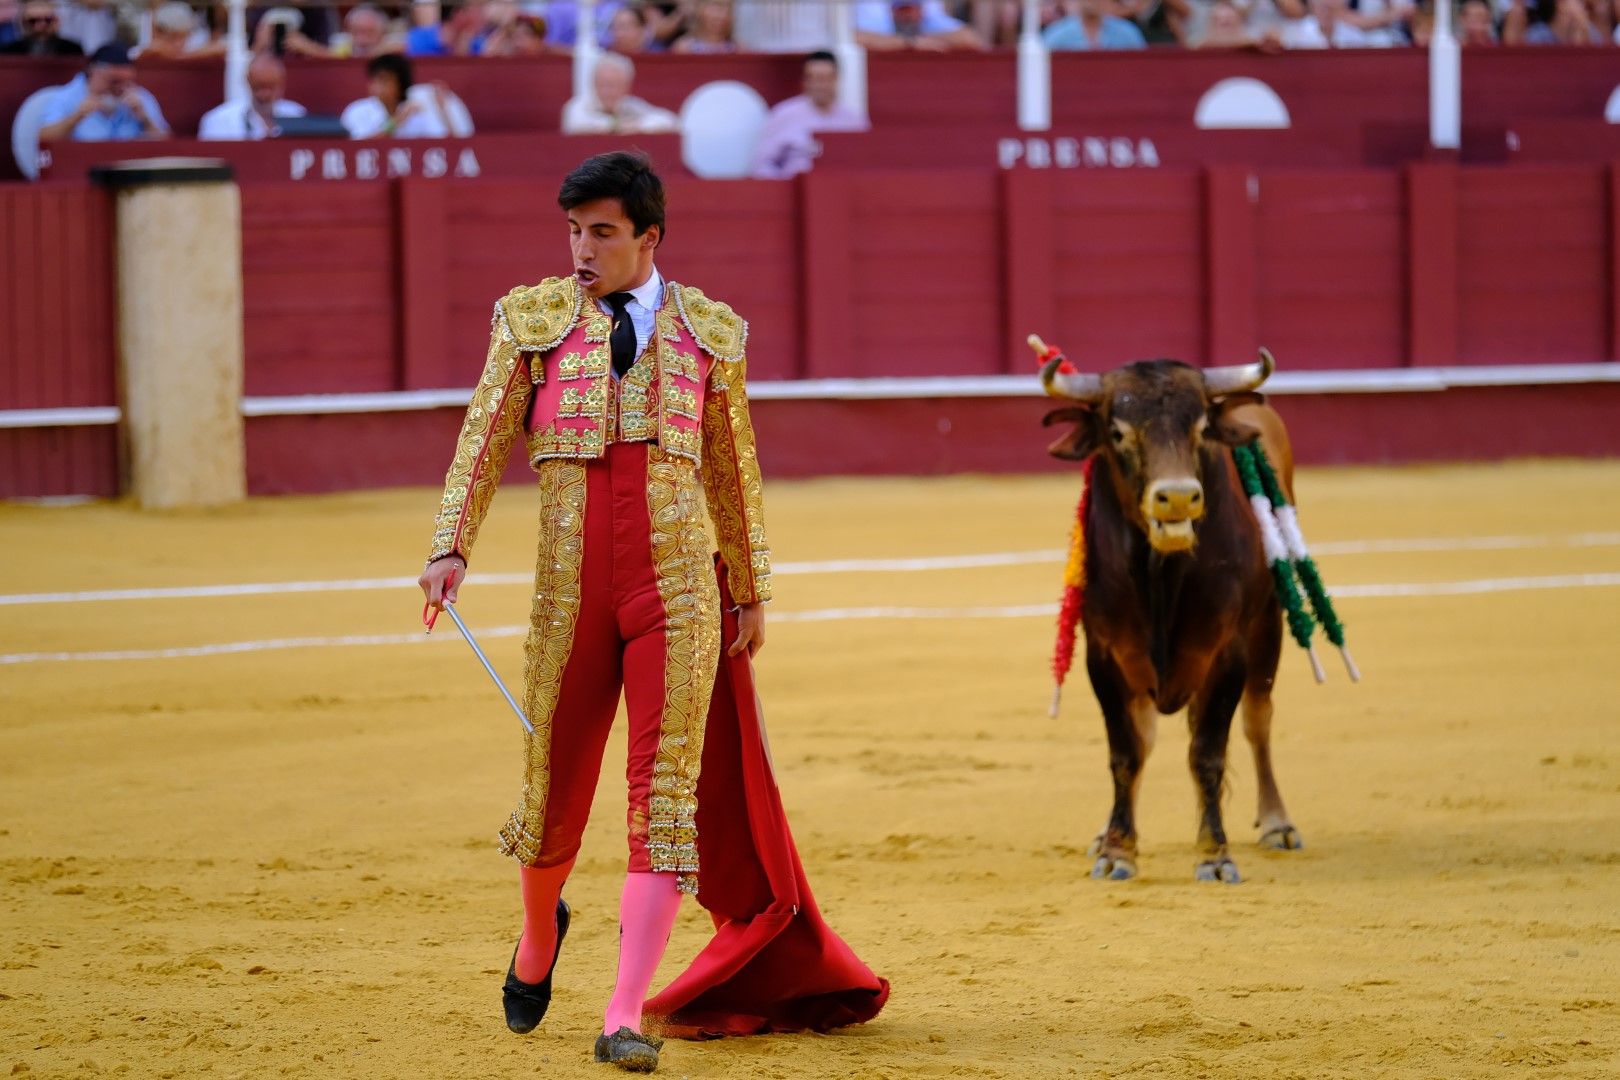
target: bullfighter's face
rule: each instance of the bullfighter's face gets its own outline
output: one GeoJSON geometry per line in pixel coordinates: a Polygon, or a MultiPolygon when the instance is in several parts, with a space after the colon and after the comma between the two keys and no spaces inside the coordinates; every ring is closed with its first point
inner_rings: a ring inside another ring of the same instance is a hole
{"type": "Polygon", "coordinates": [[[570,242],[576,278],[585,294],[594,300],[615,292],[630,290],[644,283],[651,273],[655,251],[661,235],[661,228],[654,224],[638,235],[619,198],[604,198],[585,203],[568,211],[570,242]]]}

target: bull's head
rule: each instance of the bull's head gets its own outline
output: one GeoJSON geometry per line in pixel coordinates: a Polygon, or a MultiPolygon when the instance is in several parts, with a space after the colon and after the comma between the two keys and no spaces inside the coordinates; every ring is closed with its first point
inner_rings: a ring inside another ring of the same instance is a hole
{"type": "Polygon", "coordinates": [[[1263,403],[1264,397],[1255,391],[1274,370],[1274,359],[1263,349],[1258,363],[1201,370],[1173,360],[1139,361],[1100,375],[1060,372],[1061,358],[1048,361],[1040,375],[1048,395],[1079,403],[1047,414],[1042,423],[1072,422],[1074,428],[1048,448],[1054,456],[1079,461],[1099,453],[1106,463],[1107,479],[1097,475],[1095,482],[1113,482],[1125,509],[1156,551],[1168,554],[1190,550],[1196,543],[1196,522],[1205,514],[1204,468],[1207,443],[1240,445],[1256,439],[1260,429],[1237,413],[1240,407],[1263,403]]]}

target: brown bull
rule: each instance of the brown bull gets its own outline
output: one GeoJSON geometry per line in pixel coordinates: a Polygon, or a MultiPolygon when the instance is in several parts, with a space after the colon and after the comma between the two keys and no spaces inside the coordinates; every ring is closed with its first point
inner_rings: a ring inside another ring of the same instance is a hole
{"type": "Polygon", "coordinates": [[[1189,762],[1201,804],[1197,879],[1236,882],[1241,878],[1230,855],[1220,805],[1232,717],[1240,705],[1258,773],[1261,844],[1285,851],[1303,846],[1277,790],[1270,757],[1271,697],[1283,635],[1282,615],[1254,519],[1229,448],[1259,438],[1292,499],[1292,460],[1285,427],[1255,390],[1272,371],[1271,357],[1264,352],[1259,364],[1202,371],[1171,359],[1136,362],[1099,376],[1062,373],[1055,359],[1041,373],[1048,394],[1080,403],[1052,411],[1043,423],[1072,422],[1072,430],[1049,447],[1054,456],[1079,461],[1096,454],[1086,527],[1085,628],[1087,671],[1105,719],[1114,789],[1113,810],[1093,849],[1093,877],[1123,880],[1136,876],[1137,842],[1134,803],[1159,716],[1188,709],[1191,738],[1189,762]]]}

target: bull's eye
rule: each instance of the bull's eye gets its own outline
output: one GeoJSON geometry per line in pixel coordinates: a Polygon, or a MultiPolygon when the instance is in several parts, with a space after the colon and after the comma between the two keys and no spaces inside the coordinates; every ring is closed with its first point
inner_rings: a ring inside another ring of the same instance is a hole
{"type": "Polygon", "coordinates": [[[1112,440],[1116,446],[1123,446],[1126,441],[1127,435],[1126,427],[1116,421],[1112,426],[1112,440]]]}

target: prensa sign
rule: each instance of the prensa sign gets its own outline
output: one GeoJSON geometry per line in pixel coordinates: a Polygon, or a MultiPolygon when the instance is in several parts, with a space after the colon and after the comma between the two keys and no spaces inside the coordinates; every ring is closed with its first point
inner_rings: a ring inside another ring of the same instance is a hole
{"type": "Polygon", "coordinates": [[[1071,137],[1020,136],[998,139],[996,152],[998,165],[1003,170],[1018,168],[1042,169],[1157,168],[1162,165],[1158,150],[1151,138],[1085,136],[1071,137]]]}
{"type": "Polygon", "coordinates": [[[474,151],[470,146],[455,148],[440,146],[418,147],[401,146],[381,147],[357,147],[344,146],[318,149],[301,147],[290,150],[287,155],[289,178],[294,181],[317,180],[365,180],[407,178],[437,179],[446,177],[469,178],[481,175],[482,168],[474,151]]]}

